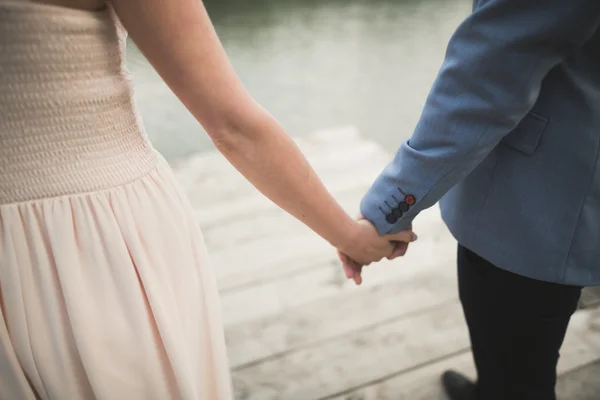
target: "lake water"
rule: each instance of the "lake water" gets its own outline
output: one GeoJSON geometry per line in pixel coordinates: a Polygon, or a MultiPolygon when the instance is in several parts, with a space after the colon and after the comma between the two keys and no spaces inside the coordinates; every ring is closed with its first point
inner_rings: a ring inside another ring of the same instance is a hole
{"type": "MultiPolygon", "coordinates": [[[[412,133],[425,98],[440,66],[448,40],[457,26],[470,10],[472,0],[278,0],[274,1],[242,0],[214,0],[205,2],[218,33],[238,74],[255,98],[277,118],[292,136],[306,135],[317,130],[350,125],[357,127],[363,135],[393,150],[412,133]]],[[[170,160],[213,148],[208,136],[163,83],[134,46],[130,45],[128,51],[128,65],[134,76],[137,102],[153,144],[170,160]]]]}

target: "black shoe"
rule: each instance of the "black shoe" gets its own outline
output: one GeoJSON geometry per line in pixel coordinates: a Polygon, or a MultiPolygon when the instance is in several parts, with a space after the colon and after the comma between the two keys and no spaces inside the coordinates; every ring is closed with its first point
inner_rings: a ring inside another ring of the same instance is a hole
{"type": "Polygon", "coordinates": [[[476,385],[470,380],[463,375],[453,371],[446,371],[442,376],[442,383],[445,391],[451,400],[476,400],[476,385]]]}

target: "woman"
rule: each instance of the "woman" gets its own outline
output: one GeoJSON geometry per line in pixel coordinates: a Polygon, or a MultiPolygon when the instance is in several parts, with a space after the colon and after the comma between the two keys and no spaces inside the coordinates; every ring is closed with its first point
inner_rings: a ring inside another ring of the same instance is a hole
{"type": "Polygon", "coordinates": [[[392,241],[408,242],[414,239],[410,231],[381,239],[369,223],[353,221],[331,197],[300,152],[273,118],[252,99],[235,76],[201,2],[194,0],[115,0],[109,5],[100,0],[46,0],[46,4],[24,0],[0,0],[0,316],[0,399],[20,400],[37,399],[161,399],[230,399],[232,395],[216,284],[201,236],[191,208],[164,160],[151,148],[133,106],[131,84],[123,65],[125,29],[187,108],[205,128],[221,152],[259,190],[360,265],[395,255],[392,241]]]}

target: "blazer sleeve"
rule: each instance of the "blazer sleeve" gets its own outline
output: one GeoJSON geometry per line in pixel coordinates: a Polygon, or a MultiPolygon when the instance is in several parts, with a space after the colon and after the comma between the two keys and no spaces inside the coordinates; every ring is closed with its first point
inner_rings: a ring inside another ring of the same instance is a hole
{"type": "Polygon", "coordinates": [[[600,22],[600,0],[479,0],[479,6],[457,29],[449,42],[444,62],[429,94],[419,121],[411,138],[402,144],[394,158],[376,180],[361,202],[361,214],[373,223],[380,234],[395,233],[409,228],[414,218],[420,211],[432,206],[449,190],[472,171],[493,149],[530,111],[537,99],[543,79],[552,69],[584,45],[598,29],[600,22]]]}

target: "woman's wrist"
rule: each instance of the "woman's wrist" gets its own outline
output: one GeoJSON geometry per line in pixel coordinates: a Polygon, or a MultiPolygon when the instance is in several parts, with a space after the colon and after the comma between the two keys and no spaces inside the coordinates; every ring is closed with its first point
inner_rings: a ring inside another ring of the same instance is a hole
{"type": "Polygon", "coordinates": [[[332,246],[338,249],[343,252],[354,247],[358,241],[360,233],[360,227],[358,223],[348,215],[345,215],[344,221],[337,225],[338,228],[334,238],[329,241],[332,246]]]}

